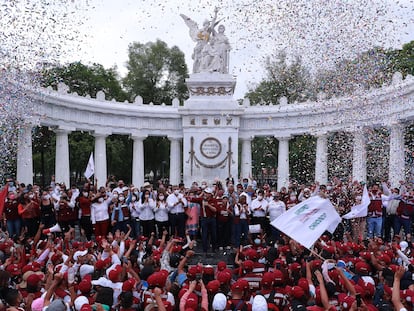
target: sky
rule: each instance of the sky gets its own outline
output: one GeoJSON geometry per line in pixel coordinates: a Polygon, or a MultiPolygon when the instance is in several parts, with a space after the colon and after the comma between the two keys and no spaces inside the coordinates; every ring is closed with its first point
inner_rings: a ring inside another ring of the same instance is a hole
{"type": "Polygon", "coordinates": [[[0,47],[0,54],[8,55],[9,62],[32,63],[35,59],[52,62],[62,62],[81,61],[85,63],[100,63],[107,68],[116,66],[121,76],[125,75],[128,45],[134,41],[144,43],[161,39],[170,46],[177,45],[185,54],[188,67],[191,73],[192,63],[191,56],[195,43],[191,40],[187,27],[181,18],[180,13],[187,15],[201,25],[206,18],[211,19],[215,6],[219,8],[218,18],[225,27],[232,49],[230,53],[230,73],[237,77],[235,98],[242,98],[245,92],[259,82],[264,77],[264,65],[266,57],[271,57],[283,50],[291,57],[302,56],[304,64],[312,71],[331,66],[342,59],[351,58],[357,53],[376,46],[399,48],[404,43],[414,40],[414,0],[211,0],[173,1],[147,0],[57,0],[53,1],[43,0],[0,0],[2,11],[1,27],[6,30],[0,33],[0,40],[7,43],[0,47]]]}

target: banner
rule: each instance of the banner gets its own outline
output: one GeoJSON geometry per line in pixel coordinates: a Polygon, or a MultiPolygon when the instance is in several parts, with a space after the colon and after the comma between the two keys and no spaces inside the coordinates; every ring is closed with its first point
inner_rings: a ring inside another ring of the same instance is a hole
{"type": "Polygon", "coordinates": [[[368,212],[368,205],[370,204],[370,200],[366,184],[364,187],[361,203],[352,207],[350,212],[341,217],[345,219],[350,219],[362,217],[366,217],[368,212]]]}
{"type": "Polygon", "coordinates": [[[94,173],[94,162],[93,153],[91,153],[86,169],[84,173],[84,175],[88,180],[94,173]]]}
{"type": "Polygon", "coordinates": [[[271,225],[284,233],[304,246],[309,249],[319,238],[326,230],[332,233],[334,232],[341,219],[334,207],[328,199],[324,199],[318,196],[313,196],[290,209],[271,222],[271,225]]]}
{"type": "Polygon", "coordinates": [[[4,214],[3,213],[5,203],[8,193],[8,186],[9,188],[8,182],[0,193],[0,215],[4,214]]]}

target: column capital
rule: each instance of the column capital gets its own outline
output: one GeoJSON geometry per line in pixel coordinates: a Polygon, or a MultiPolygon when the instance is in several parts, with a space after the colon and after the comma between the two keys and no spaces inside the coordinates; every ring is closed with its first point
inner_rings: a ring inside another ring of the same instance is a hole
{"type": "Polygon", "coordinates": [[[316,132],[312,133],[312,135],[318,138],[323,138],[328,136],[328,132],[326,131],[314,131],[316,132]]]}
{"type": "Polygon", "coordinates": [[[167,138],[171,141],[179,141],[183,139],[183,138],[182,136],[168,135],[167,138]]]}
{"type": "Polygon", "coordinates": [[[256,137],[253,135],[247,136],[243,135],[238,137],[240,138],[239,139],[243,141],[251,141],[256,137]]]}
{"type": "Polygon", "coordinates": [[[148,135],[143,133],[131,133],[130,138],[135,141],[139,141],[139,140],[143,141],[144,140],[148,137],[148,135]]]}
{"type": "Polygon", "coordinates": [[[288,141],[293,137],[290,135],[285,135],[281,136],[275,135],[274,138],[275,138],[279,141],[288,141]]]}
{"type": "Polygon", "coordinates": [[[105,137],[105,138],[113,133],[110,132],[108,131],[95,131],[92,133],[90,134],[96,138],[99,137],[105,137]]]}
{"type": "Polygon", "coordinates": [[[394,122],[396,123],[392,123],[388,125],[388,129],[389,128],[392,130],[401,130],[405,129],[405,125],[403,123],[399,122],[394,122]]]}
{"type": "Polygon", "coordinates": [[[68,134],[74,131],[76,131],[76,128],[70,127],[66,127],[60,126],[58,127],[53,129],[54,132],[57,133],[65,134],[66,133],[68,134]]]}

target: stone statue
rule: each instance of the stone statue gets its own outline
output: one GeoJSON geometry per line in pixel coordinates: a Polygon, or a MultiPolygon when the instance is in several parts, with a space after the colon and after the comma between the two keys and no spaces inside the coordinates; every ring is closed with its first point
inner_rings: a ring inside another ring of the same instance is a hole
{"type": "Polygon", "coordinates": [[[207,20],[203,23],[203,26],[200,30],[197,23],[183,14],[180,14],[186,24],[189,28],[189,32],[190,36],[196,43],[192,56],[194,61],[193,68],[193,73],[206,72],[213,72],[228,73],[228,56],[230,49],[230,45],[227,38],[224,33],[225,29],[223,25],[219,25],[218,32],[214,29],[218,23],[217,21],[216,23],[218,10],[216,7],[214,17],[211,21],[207,20]]]}

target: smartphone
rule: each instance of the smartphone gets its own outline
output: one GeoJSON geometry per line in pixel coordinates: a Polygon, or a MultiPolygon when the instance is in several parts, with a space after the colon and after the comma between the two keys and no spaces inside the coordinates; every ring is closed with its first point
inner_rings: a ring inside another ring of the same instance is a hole
{"type": "Polygon", "coordinates": [[[357,307],[361,307],[361,295],[358,293],[357,292],[356,297],[357,307]]]}

